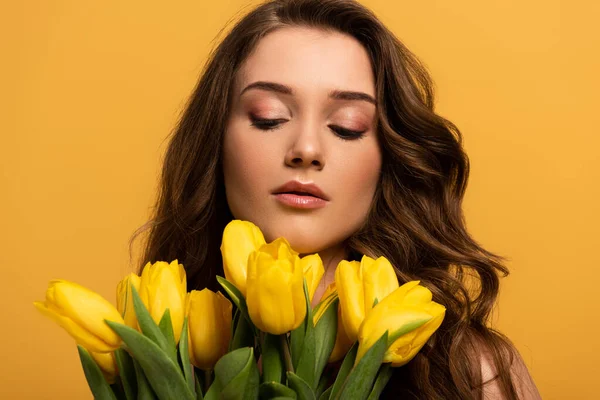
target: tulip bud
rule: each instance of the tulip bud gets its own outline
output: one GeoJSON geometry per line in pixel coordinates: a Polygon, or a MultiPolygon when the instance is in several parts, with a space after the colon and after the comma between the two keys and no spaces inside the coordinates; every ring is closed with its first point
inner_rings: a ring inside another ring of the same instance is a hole
{"type": "Polygon", "coordinates": [[[63,280],[51,280],[48,285],[45,302],[34,302],[35,307],[43,314],[55,321],[67,331],[76,341],[80,345],[93,352],[110,352],[120,347],[121,339],[103,320],[108,320],[123,324],[124,320],[114,306],[100,295],[78,284],[63,280]]]}
{"type": "Polygon", "coordinates": [[[206,288],[200,291],[194,290],[188,293],[186,303],[186,313],[188,317],[188,332],[190,361],[198,368],[205,370],[213,369],[217,361],[227,352],[231,336],[232,312],[232,303],[219,292],[215,293],[206,288]]]}
{"type": "Polygon", "coordinates": [[[225,278],[230,282],[246,297],[246,288],[248,257],[251,253],[266,243],[263,235],[259,228],[249,221],[233,220],[225,227],[223,234],[222,243],[220,248],[222,255],[225,278]]]}
{"type": "Polygon", "coordinates": [[[380,257],[376,260],[364,255],[361,261],[341,261],[336,270],[335,279],[339,297],[342,320],[349,339],[353,342],[357,340],[359,329],[365,317],[373,307],[375,300],[380,301],[398,287],[398,281],[393,267],[385,257],[380,257]]]}
{"type": "Polygon", "coordinates": [[[303,274],[307,282],[308,291],[310,300],[312,300],[324,273],[324,269],[322,261],[318,254],[313,254],[301,258],[300,262],[303,270],[303,274]]]}
{"type": "Polygon", "coordinates": [[[117,309],[122,316],[127,326],[139,330],[137,319],[134,308],[131,287],[132,284],[139,293],[140,285],[140,277],[134,273],[131,273],[118,283],[117,288],[117,309]]]}
{"type": "Polygon", "coordinates": [[[89,352],[90,356],[92,357],[99,367],[106,381],[110,384],[114,384],[118,375],[118,370],[115,357],[113,352],[103,353],[89,352]]]}
{"type": "Polygon", "coordinates": [[[293,250],[285,238],[279,238],[272,242],[261,246],[259,250],[252,252],[248,259],[247,295],[246,299],[250,317],[255,325],[262,331],[276,335],[285,333],[299,327],[306,315],[306,301],[304,293],[304,280],[302,267],[298,253],[293,250]]]}
{"type": "Polygon", "coordinates": [[[445,307],[433,301],[431,292],[426,288],[420,285],[418,281],[411,281],[401,286],[378,303],[367,316],[360,329],[359,336],[359,345],[356,360],[356,364],[366,352],[384,333],[388,330],[388,348],[384,355],[383,363],[390,363],[395,367],[401,366],[407,363],[413,358],[442,323],[445,313],[445,307]]]}
{"type": "Polygon", "coordinates": [[[147,308],[155,323],[159,323],[166,309],[170,309],[170,314],[176,345],[179,341],[184,320],[185,308],[185,298],[187,290],[186,274],[183,265],[174,260],[170,263],[160,261],[153,264],[147,263],[142,272],[140,283],[139,295],[142,301],[147,308]]]}

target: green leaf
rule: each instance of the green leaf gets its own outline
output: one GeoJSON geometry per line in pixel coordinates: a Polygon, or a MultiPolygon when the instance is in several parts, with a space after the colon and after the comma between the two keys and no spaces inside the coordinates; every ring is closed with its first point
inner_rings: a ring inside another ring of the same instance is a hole
{"type": "Polygon", "coordinates": [[[392,345],[397,339],[406,334],[418,328],[426,323],[434,317],[429,317],[423,318],[416,320],[410,322],[403,325],[395,331],[389,334],[388,339],[388,347],[392,345]]]}
{"type": "Polygon", "coordinates": [[[125,325],[106,320],[104,321],[122,338],[133,357],[138,361],[150,383],[154,391],[161,400],[166,400],[175,398],[179,400],[193,400],[195,397],[190,390],[177,363],[173,361],[169,355],[164,351],[154,342],[137,331],[125,325]]]}
{"type": "Polygon", "coordinates": [[[380,395],[383,391],[393,373],[393,370],[390,364],[387,363],[382,365],[377,375],[373,388],[368,396],[367,400],[375,400],[379,399],[380,395]]]}
{"type": "Polygon", "coordinates": [[[181,361],[181,366],[183,370],[185,379],[191,392],[196,396],[195,389],[194,376],[193,367],[190,360],[189,355],[188,344],[189,346],[188,337],[188,318],[185,316],[179,344],[179,354],[181,361]]]}
{"type": "Polygon", "coordinates": [[[307,321],[306,317],[299,327],[291,331],[290,336],[290,348],[293,366],[295,370],[297,369],[302,353],[303,346],[306,333],[307,321]]]}
{"type": "Polygon", "coordinates": [[[355,360],[357,354],[358,346],[358,342],[355,342],[351,348],[346,355],[339,370],[335,381],[333,386],[332,386],[329,399],[335,399],[337,395],[341,390],[343,386],[346,379],[354,366],[355,360]]]}
{"type": "Polygon", "coordinates": [[[174,346],[172,346],[156,324],[149,313],[146,307],[143,303],[135,287],[131,287],[135,313],[141,330],[144,335],[150,339],[160,347],[172,360],[176,365],[177,361],[176,350],[174,346]]]}
{"type": "Polygon", "coordinates": [[[241,348],[226,354],[215,364],[215,379],[205,396],[205,400],[227,399],[228,400],[254,400],[258,397],[259,389],[259,373],[252,348],[241,348]]]}
{"type": "Polygon", "coordinates": [[[256,328],[252,322],[250,318],[247,306],[246,301],[243,295],[232,283],[228,281],[224,278],[220,276],[216,276],[216,278],[219,283],[227,293],[232,301],[240,311],[247,320],[252,328],[255,335],[257,334],[256,328]]]}
{"type": "Polygon", "coordinates": [[[244,347],[253,347],[255,338],[254,333],[253,327],[246,318],[242,316],[240,311],[236,309],[236,320],[234,320],[233,329],[234,329],[233,333],[232,338],[229,345],[229,351],[235,350],[244,347]]]}
{"type": "Polygon", "coordinates": [[[387,349],[388,333],[386,331],[365,354],[354,367],[346,379],[342,388],[341,392],[337,398],[344,400],[348,399],[353,400],[366,399],[372,389],[373,382],[382,363],[384,354],[387,349]]]}
{"type": "Polygon", "coordinates": [[[284,363],[281,346],[281,340],[279,336],[266,333],[264,337],[262,349],[262,382],[272,382],[281,383],[284,372],[284,363]]]}
{"type": "Polygon", "coordinates": [[[315,351],[314,380],[314,387],[315,389],[320,378],[335,344],[337,330],[338,306],[339,299],[335,299],[328,307],[317,323],[314,331],[315,333],[315,351]]]}
{"type": "Polygon", "coordinates": [[[304,289],[307,308],[305,322],[306,320],[306,330],[304,336],[303,343],[298,363],[295,369],[295,374],[302,379],[312,388],[315,389],[319,379],[315,377],[316,351],[316,347],[315,328],[312,321],[313,319],[312,312],[306,279],[304,279],[304,289]]]}
{"type": "Polygon", "coordinates": [[[308,383],[300,377],[292,372],[287,372],[288,383],[291,388],[295,391],[298,397],[298,400],[316,400],[314,392],[308,383]]]}
{"type": "Polygon", "coordinates": [[[100,368],[85,348],[79,345],[77,346],[83,370],[90,389],[95,399],[102,400],[117,400],[110,386],[104,377],[100,368]]]}
{"type": "Polygon", "coordinates": [[[296,399],[297,397],[296,392],[288,387],[280,383],[272,382],[263,382],[259,387],[259,399],[265,399],[282,398],[280,397],[287,398],[296,399]]]}
{"type": "Polygon", "coordinates": [[[175,339],[173,329],[172,322],[170,314],[170,309],[167,308],[164,313],[158,325],[161,332],[166,339],[169,347],[175,349],[176,347],[175,339]]]}
{"type": "Polygon", "coordinates": [[[326,389],[330,382],[330,378],[329,374],[321,374],[317,387],[315,390],[315,396],[319,399],[321,395],[326,389]]]}
{"type": "Polygon", "coordinates": [[[121,381],[125,394],[127,400],[136,400],[137,386],[135,371],[132,358],[127,352],[122,349],[117,349],[114,353],[121,381]]]}
{"type": "Polygon", "coordinates": [[[153,391],[147,378],[145,375],[143,370],[139,363],[134,358],[133,362],[137,380],[137,386],[138,390],[137,395],[137,399],[151,400],[155,400],[157,398],[153,391]]]}
{"type": "Polygon", "coordinates": [[[319,396],[319,400],[329,400],[333,389],[333,385],[326,390],[319,396]]]}

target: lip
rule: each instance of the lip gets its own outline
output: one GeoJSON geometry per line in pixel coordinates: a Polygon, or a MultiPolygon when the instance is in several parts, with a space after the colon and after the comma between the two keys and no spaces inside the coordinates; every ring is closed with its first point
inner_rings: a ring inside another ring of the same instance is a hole
{"type": "Polygon", "coordinates": [[[320,208],[325,207],[329,199],[319,187],[312,183],[302,183],[298,181],[290,181],[276,189],[272,193],[278,201],[285,205],[295,208],[308,209],[320,208]]]}
{"type": "Polygon", "coordinates": [[[283,185],[273,191],[273,194],[292,193],[290,192],[304,193],[311,196],[321,199],[325,201],[329,201],[329,198],[325,194],[316,184],[312,183],[302,183],[298,181],[289,181],[283,185]]]}

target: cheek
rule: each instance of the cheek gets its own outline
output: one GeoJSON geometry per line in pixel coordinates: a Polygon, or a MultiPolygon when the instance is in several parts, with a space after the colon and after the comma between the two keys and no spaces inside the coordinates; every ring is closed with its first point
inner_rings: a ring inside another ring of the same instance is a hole
{"type": "Polygon", "coordinates": [[[267,183],[266,177],[270,169],[271,161],[267,155],[272,153],[264,150],[266,143],[260,142],[260,133],[254,132],[245,127],[241,127],[237,124],[232,124],[225,133],[223,148],[223,169],[225,188],[228,204],[235,218],[250,219],[245,210],[262,199],[259,194],[265,192],[267,183]]]}
{"type": "Polygon", "coordinates": [[[379,179],[381,168],[381,153],[376,143],[366,145],[348,157],[348,161],[345,165],[344,181],[339,183],[343,185],[340,190],[346,193],[345,198],[350,202],[355,201],[355,207],[359,207],[359,214],[366,214],[373,198],[379,179]]]}

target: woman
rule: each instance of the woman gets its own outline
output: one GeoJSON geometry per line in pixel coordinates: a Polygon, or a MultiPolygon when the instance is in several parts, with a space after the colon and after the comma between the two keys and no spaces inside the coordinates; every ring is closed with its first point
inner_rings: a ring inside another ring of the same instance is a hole
{"type": "Polygon", "coordinates": [[[507,274],[501,258],[480,247],[466,231],[461,208],[469,171],[468,159],[462,148],[460,132],[452,123],[435,114],[431,80],[420,62],[370,11],[353,0],[273,0],[258,7],[241,20],[214,51],[168,145],[154,218],[137,233],[147,229],[149,234],[142,265],[149,261],[177,259],[186,266],[189,288],[217,288],[215,275],[223,275],[219,248],[224,226],[233,219],[249,220],[260,226],[268,242],[283,235],[300,254],[319,252],[327,270],[315,299],[334,278],[335,267],[341,259],[360,259],[362,254],[387,257],[395,267],[400,281],[420,280],[447,309],[444,323],[417,356],[405,367],[396,369],[383,397],[428,399],[539,398],[537,390],[516,350],[505,337],[485,325],[499,290],[498,273],[507,274]],[[476,288],[467,285],[467,276],[476,276],[476,288]]]}

